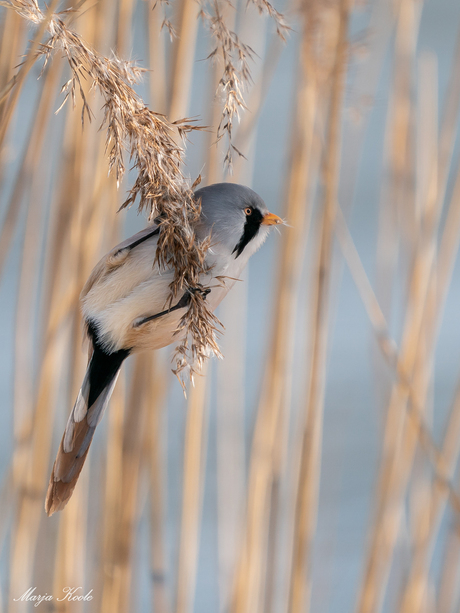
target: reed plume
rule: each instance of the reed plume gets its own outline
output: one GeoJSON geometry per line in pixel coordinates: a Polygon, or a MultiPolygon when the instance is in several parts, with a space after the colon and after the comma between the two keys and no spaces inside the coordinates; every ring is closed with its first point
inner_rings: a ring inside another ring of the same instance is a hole
{"type": "MultiPolygon", "coordinates": [[[[35,58],[44,57],[44,68],[56,50],[63,52],[71,71],[71,78],[61,87],[64,98],[58,112],[69,98],[75,106],[78,93],[82,102],[81,120],[84,124],[85,116],[91,121],[92,113],[82,82],[87,80],[90,90],[97,88],[104,100],[104,115],[101,127],[105,128],[109,171],[115,174],[118,185],[125,174],[125,155],[129,156],[138,175],[121,208],[128,208],[137,201],[140,211],[147,210],[150,219],[159,219],[162,228],[155,259],[161,267],[172,267],[176,273],[171,284],[172,299],[184,290],[193,291],[194,298],[189,314],[182,320],[180,329],[185,331],[185,339],[176,352],[176,374],[188,367],[191,375],[205,357],[212,354],[220,355],[215,337],[217,321],[207,307],[199,279],[204,270],[204,259],[209,244],[196,241],[192,227],[200,215],[200,207],[193,197],[193,189],[198,181],[191,185],[182,172],[183,148],[176,143],[174,132],[183,139],[190,132],[201,128],[184,119],[171,122],[163,115],[151,111],[131,87],[139,80],[142,71],[135,65],[114,56],[110,58],[102,56],[88,46],[78,34],[67,27],[63,19],[70,10],[52,16],[47,26],[50,36],[45,43],[41,43],[35,58]]],[[[34,24],[40,24],[46,18],[36,0],[7,0],[3,4],[34,24]]]]}

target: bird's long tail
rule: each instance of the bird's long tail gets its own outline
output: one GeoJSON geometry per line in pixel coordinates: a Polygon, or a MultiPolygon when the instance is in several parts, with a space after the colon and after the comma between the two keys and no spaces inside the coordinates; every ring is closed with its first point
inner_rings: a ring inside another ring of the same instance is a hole
{"type": "Polygon", "coordinates": [[[109,354],[96,345],[91,356],[81,389],[67,423],[53,468],[48,488],[45,504],[45,510],[49,516],[55,512],[64,508],[71,496],[86,458],[95,429],[100,421],[111,396],[123,361],[130,353],[126,350],[122,350],[109,354]]]}

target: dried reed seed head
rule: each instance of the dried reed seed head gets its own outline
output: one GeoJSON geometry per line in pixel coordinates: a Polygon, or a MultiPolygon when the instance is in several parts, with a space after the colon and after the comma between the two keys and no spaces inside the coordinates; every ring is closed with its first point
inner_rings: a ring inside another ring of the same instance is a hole
{"type": "Polygon", "coordinates": [[[249,61],[253,59],[254,51],[247,45],[242,42],[236,33],[229,29],[225,23],[218,2],[213,1],[209,10],[203,2],[200,15],[204,24],[210,31],[215,47],[207,57],[213,61],[222,58],[224,69],[218,85],[218,93],[223,99],[223,106],[221,118],[217,130],[217,141],[227,135],[228,145],[224,163],[228,169],[232,170],[232,151],[238,152],[232,145],[232,130],[234,118],[239,118],[239,111],[246,108],[242,92],[252,81],[249,65],[249,61]]]}
{"type": "Polygon", "coordinates": [[[292,29],[288,24],[283,14],[278,11],[273,7],[271,3],[266,0],[248,0],[248,5],[251,3],[257,8],[260,14],[266,14],[274,21],[276,28],[277,34],[283,42],[285,42],[289,33],[292,29]]]}
{"type": "Polygon", "coordinates": [[[183,373],[188,370],[190,379],[201,370],[204,360],[212,355],[222,358],[216,337],[222,327],[221,323],[215,315],[209,310],[205,301],[205,290],[202,286],[194,289],[190,294],[190,302],[188,310],[181,319],[177,329],[176,334],[182,333],[186,329],[188,332],[186,338],[177,348],[174,355],[174,359],[176,363],[176,367],[173,371],[180,380],[183,373]],[[204,336],[209,340],[206,344],[194,341],[204,336]],[[189,344],[189,337],[194,340],[189,344]]]}
{"type": "MultiPolygon", "coordinates": [[[[91,89],[98,88],[104,100],[104,115],[102,123],[107,132],[107,149],[109,161],[109,171],[114,172],[119,184],[125,172],[124,155],[128,152],[138,174],[135,182],[121,208],[130,206],[138,199],[139,210],[148,210],[151,217],[162,216],[163,231],[156,255],[159,265],[174,267],[175,275],[171,288],[174,294],[197,283],[203,270],[205,249],[193,239],[192,225],[196,220],[199,210],[188,182],[182,174],[181,167],[183,148],[176,144],[173,136],[177,132],[183,137],[192,130],[200,128],[188,119],[171,123],[162,115],[156,114],[147,107],[131,87],[140,77],[141,71],[133,65],[114,57],[109,59],[98,54],[87,46],[81,38],[69,29],[58,15],[54,15],[48,27],[51,37],[39,49],[37,56],[43,56],[46,64],[54,51],[61,50],[67,59],[71,72],[71,77],[62,88],[65,103],[70,97],[75,105],[77,91],[82,99],[82,122],[85,114],[91,121],[91,113],[82,82],[89,83],[91,89]]],[[[204,300],[203,294],[197,293],[188,317],[183,320],[183,328],[192,340],[192,357],[204,355],[208,343],[211,348],[216,345],[213,335],[214,320],[195,322],[196,318],[209,318],[209,310],[204,305],[201,309],[197,305],[204,300]]],[[[45,17],[34,0],[11,0],[5,4],[34,23],[38,23],[45,17]]]]}
{"type": "MultiPolygon", "coordinates": [[[[144,71],[130,62],[102,56],[89,47],[77,33],[69,29],[62,19],[69,11],[53,15],[47,27],[51,37],[38,48],[37,57],[44,57],[44,68],[55,50],[62,51],[68,62],[72,77],[60,88],[64,98],[58,112],[70,98],[75,106],[78,92],[82,101],[82,123],[86,115],[91,122],[92,115],[83,84],[89,85],[89,90],[98,89],[104,100],[102,125],[107,131],[106,143],[109,171],[114,173],[119,185],[125,172],[125,157],[128,153],[138,175],[121,208],[132,206],[137,200],[139,211],[147,210],[150,219],[160,217],[162,227],[155,259],[160,266],[173,267],[175,272],[171,288],[173,296],[185,289],[191,294],[190,304],[178,327],[186,336],[175,352],[177,375],[188,367],[192,376],[195,371],[194,363],[200,366],[209,354],[221,355],[216,340],[217,327],[221,324],[208,308],[205,301],[206,292],[200,291],[200,275],[205,272],[204,263],[209,241],[196,241],[193,226],[200,214],[200,204],[196,202],[189,182],[180,170],[185,149],[176,143],[175,134],[185,140],[188,133],[202,128],[188,118],[171,122],[164,116],[150,110],[132,88],[144,71]]],[[[219,86],[225,100],[217,135],[219,140],[226,134],[230,143],[224,161],[231,168],[232,152],[242,155],[232,144],[233,119],[245,105],[242,91],[251,80],[249,64],[254,52],[224,23],[218,2],[211,3],[211,14],[203,4],[201,14],[211,31],[216,47],[209,57],[217,56],[219,49],[224,62],[224,70],[219,86]]],[[[39,24],[45,17],[36,0],[2,0],[0,4],[12,9],[32,23],[39,24]]],[[[265,0],[252,0],[261,12],[267,12],[277,23],[281,32],[286,28],[282,16],[265,0]]],[[[166,17],[162,25],[173,35],[173,27],[166,17]]]]}
{"type": "MultiPolygon", "coordinates": [[[[214,62],[219,56],[223,59],[224,69],[218,87],[218,93],[223,99],[222,115],[217,130],[217,140],[227,137],[228,145],[224,160],[224,164],[231,173],[233,162],[233,151],[240,157],[245,157],[233,144],[232,140],[234,119],[239,119],[239,111],[246,108],[243,92],[252,82],[249,62],[253,59],[254,53],[250,46],[243,43],[235,32],[229,29],[225,23],[218,0],[207,3],[203,0],[201,4],[200,16],[203,22],[210,32],[214,42],[215,47],[207,57],[214,62]]],[[[285,42],[287,34],[290,29],[283,15],[279,12],[266,0],[248,0],[248,6],[251,2],[261,14],[267,14],[275,23],[278,36],[285,42]]],[[[233,6],[227,0],[228,5],[233,6]]]]}

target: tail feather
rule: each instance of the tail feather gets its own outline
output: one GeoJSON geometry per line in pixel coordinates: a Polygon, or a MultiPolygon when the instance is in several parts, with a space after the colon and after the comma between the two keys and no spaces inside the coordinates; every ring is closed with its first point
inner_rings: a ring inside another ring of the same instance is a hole
{"type": "Polygon", "coordinates": [[[86,458],[95,430],[102,417],[114,389],[123,360],[129,355],[129,350],[122,350],[109,354],[99,347],[95,345],[83,383],[65,429],[51,475],[45,503],[45,509],[48,515],[64,508],[72,494],[86,458]]]}

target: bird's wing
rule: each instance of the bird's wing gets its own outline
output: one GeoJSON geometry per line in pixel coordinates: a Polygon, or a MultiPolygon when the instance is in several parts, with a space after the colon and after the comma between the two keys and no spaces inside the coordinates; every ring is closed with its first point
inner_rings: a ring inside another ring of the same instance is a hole
{"type": "Polygon", "coordinates": [[[103,257],[94,268],[84,286],[80,295],[80,299],[84,299],[95,284],[108,272],[110,272],[119,267],[125,262],[127,257],[131,250],[147,240],[159,234],[159,227],[156,223],[137,233],[119,244],[103,257]]]}
{"type": "MultiPolygon", "coordinates": [[[[137,341],[131,337],[133,323],[160,313],[167,316],[169,308],[173,306],[170,285],[174,278],[174,270],[159,267],[155,259],[159,231],[157,227],[152,226],[120,244],[102,259],[93,271],[81,294],[82,309],[84,321],[93,323],[97,328],[99,336],[106,349],[112,351],[127,347],[137,347],[137,341]]],[[[179,301],[182,296],[176,296],[179,301]]]]}

